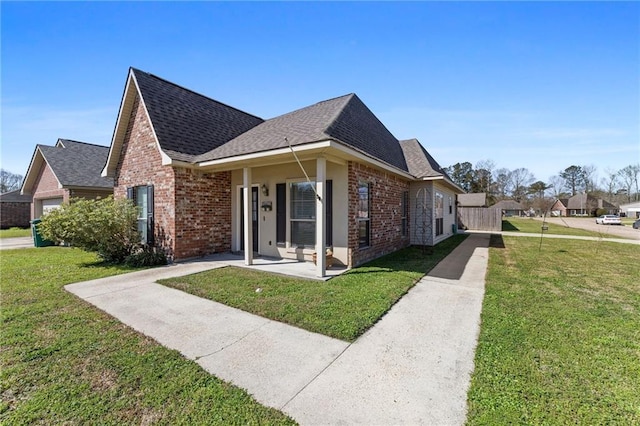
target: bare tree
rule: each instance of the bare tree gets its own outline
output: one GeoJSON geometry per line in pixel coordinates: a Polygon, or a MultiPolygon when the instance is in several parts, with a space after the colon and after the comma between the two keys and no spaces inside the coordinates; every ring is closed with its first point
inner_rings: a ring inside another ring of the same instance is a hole
{"type": "Polygon", "coordinates": [[[13,173],[8,171],[4,169],[0,169],[0,193],[3,193],[15,190],[20,188],[22,183],[23,177],[22,175],[13,173]]]}
{"type": "Polygon", "coordinates": [[[594,165],[583,165],[582,168],[582,177],[584,185],[585,191],[588,193],[593,193],[597,188],[597,167],[594,165]]]}
{"type": "Polygon", "coordinates": [[[495,168],[495,164],[492,160],[488,159],[486,160],[482,160],[476,163],[475,168],[475,182],[478,190],[473,192],[483,192],[487,193],[491,195],[491,189],[493,182],[493,172],[495,168]]]}
{"type": "Polygon", "coordinates": [[[605,169],[606,177],[602,179],[603,188],[604,187],[608,197],[607,202],[614,203],[613,197],[614,198],[615,191],[618,184],[619,175],[619,171],[616,171],[610,168],[605,169]]]}
{"type": "Polygon", "coordinates": [[[496,176],[493,187],[494,188],[493,193],[497,199],[501,200],[506,198],[508,193],[511,191],[512,183],[511,171],[505,168],[502,168],[495,171],[496,176]]]}
{"type": "Polygon", "coordinates": [[[535,179],[534,175],[526,168],[519,168],[511,171],[511,179],[513,188],[511,192],[512,197],[518,201],[522,200],[527,196],[528,189],[531,184],[535,179]]]}
{"type": "Polygon", "coordinates": [[[553,198],[557,199],[561,198],[566,194],[564,191],[566,184],[565,180],[559,175],[554,175],[549,178],[550,189],[552,189],[553,198]]]}
{"type": "Polygon", "coordinates": [[[619,173],[620,179],[623,187],[626,191],[628,199],[628,202],[632,202],[632,198],[638,199],[638,176],[640,173],[640,165],[629,165],[620,170],[619,173]],[[635,197],[632,197],[634,186],[636,190],[635,197]]]}

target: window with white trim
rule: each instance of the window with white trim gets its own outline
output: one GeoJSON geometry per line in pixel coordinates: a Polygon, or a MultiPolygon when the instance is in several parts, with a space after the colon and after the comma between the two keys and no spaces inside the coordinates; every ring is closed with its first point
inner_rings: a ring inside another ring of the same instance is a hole
{"type": "Polygon", "coordinates": [[[291,245],[298,247],[315,247],[316,200],[315,193],[315,184],[308,182],[292,182],[289,184],[290,194],[290,231],[291,245]]]}

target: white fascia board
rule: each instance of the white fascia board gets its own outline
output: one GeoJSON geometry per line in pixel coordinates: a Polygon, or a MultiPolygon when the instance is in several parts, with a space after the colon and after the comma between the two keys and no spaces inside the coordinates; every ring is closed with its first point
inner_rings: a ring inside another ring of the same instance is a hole
{"type": "MultiPolygon", "coordinates": [[[[130,93],[131,84],[133,80],[133,71],[130,69],[123,95],[121,101],[117,119],[112,138],[109,152],[106,164],[101,173],[101,177],[113,177],[117,164],[117,160],[112,167],[112,163],[115,159],[114,156],[115,151],[118,151],[118,157],[121,153],[120,151],[123,143],[124,135],[121,129],[123,118],[126,113],[126,117],[129,118],[131,113],[131,105],[133,101],[127,102],[131,96],[130,93]]],[[[126,133],[126,128],[123,132],[126,133]]]]}
{"type": "Polygon", "coordinates": [[[117,120],[106,165],[101,174],[102,177],[113,177],[115,173],[115,167],[117,167],[117,162],[114,156],[116,151],[118,152],[117,156],[121,156],[121,151],[128,124],[124,126],[123,120],[129,120],[136,93],[139,98],[152,131],[156,146],[161,156],[163,165],[170,165],[174,164],[173,160],[162,150],[152,122],[142,96],[136,79],[132,70],[130,70],[126,85],[117,120]],[[135,92],[131,92],[132,86],[135,87],[135,92]]]}
{"type": "MultiPolygon", "coordinates": [[[[280,148],[272,150],[229,157],[221,159],[205,161],[197,164],[201,167],[220,166],[228,163],[232,163],[256,160],[257,159],[270,157],[272,156],[285,155],[291,152],[291,148],[288,147],[284,148],[280,148]]],[[[322,149],[325,149],[331,146],[329,141],[322,141],[309,144],[293,146],[292,149],[297,153],[303,153],[307,151],[322,149]]]]}
{"type": "Polygon", "coordinates": [[[325,140],[306,144],[280,148],[261,152],[248,154],[201,162],[197,165],[203,168],[215,166],[222,166],[226,164],[239,163],[253,161],[260,159],[290,154],[292,149],[297,154],[303,154],[308,152],[317,151],[329,154],[328,150],[334,150],[334,156],[340,158],[344,156],[367,163],[394,174],[399,175],[409,180],[415,180],[415,177],[406,172],[389,165],[381,161],[377,160],[343,144],[334,140],[325,140]],[[335,151],[338,151],[342,156],[336,155],[335,151]]]}

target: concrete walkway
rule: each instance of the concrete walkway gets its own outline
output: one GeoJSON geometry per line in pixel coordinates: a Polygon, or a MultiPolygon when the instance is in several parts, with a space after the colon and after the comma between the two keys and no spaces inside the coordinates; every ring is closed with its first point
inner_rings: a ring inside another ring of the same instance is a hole
{"type": "Polygon", "coordinates": [[[466,397],[478,333],[488,255],[489,235],[477,234],[469,237],[406,295],[371,329],[352,344],[282,324],[154,283],[157,279],[188,274],[224,265],[215,261],[193,262],[69,285],[65,288],[146,335],[194,360],[207,371],[248,391],[261,403],[284,411],[302,424],[463,424],[466,417],[466,397]]]}
{"type": "MultiPolygon", "coordinates": [[[[543,233],[542,238],[549,239],[573,239],[591,241],[598,241],[640,245],[640,239],[613,238],[607,237],[585,236],[554,234],[543,233]]],[[[495,234],[507,236],[541,238],[541,233],[528,233],[513,231],[482,231],[474,230],[472,231],[464,231],[460,233],[479,234],[495,234]]]]}

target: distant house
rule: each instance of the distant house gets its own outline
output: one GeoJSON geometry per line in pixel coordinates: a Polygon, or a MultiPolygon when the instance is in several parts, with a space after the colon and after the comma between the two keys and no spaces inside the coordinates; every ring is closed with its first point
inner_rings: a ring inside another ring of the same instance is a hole
{"type": "MultiPolygon", "coordinates": [[[[330,99],[266,120],[219,102],[148,73],[130,68],[108,157],[102,175],[115,178],[115,197],[134,199],[143,213],[138,225],[144,241],[161,249],[173,260],[195,257],[217,252],[243,252],[246,265],[252,265],[254,254],[267,257],[311,260],[316,252],[331,248],[333,259],[351,267],[417,242],[431,246],[453,235],[456,215],[455,197],[461,190],[415,139],[399,141],[354,93],[330,99]]],[[[325,275],[324,257],[319,255],[316,270],[319,277],[325,275]]]]}
{"type": "Polygon", "coordinates": [[[32,196],[30,214],[31,218],[39,218],[43,214],[60,206],[63,202],[67,202],[72,198],[81,198],[94,199],[100,197],[106,197],[113,194],[113,179],[109,177],[102,177],[101,172],[108,157],[109,147],[64,139],[58,139],[56,146],[37,145],[33,155],[21,189],[21,194],[32,196]]]}
{"type": "MultiPolygon", "coordinates": [[[[602,199],[594,197],[588,194],[582,193],[573,196],[566,200],[566,205],[563,201],[562,203],[565,207],[563,216],[596,216],[597,210],[602,209],[606,211],[606,214],[616,214],[618,210],[616,206],[602,199]]],[[[551,209],[551,211],[561,211],[559,202],[564,200],[556,200],[551,209]]]]}
{"type": "Polygon", "coordinates": [[[20,194],[20,190],[16,190],[1,194],[0,195],[0,229],[7,229],[13,227],[19,227],[24,228],[29,227],[30,221],[30,205],[32,201],[32,197],[29,195],[24,195],[20,194]]]}
{"type": "Polygon", "coordinates": [[[459,194],[457,198],[458,207],[464,208],[467,207],[472,208],[487,207],[487,193],[468,193],[466,194],[459,194]]]}
{"type": "Polygon", "coordinates": [[[567,216],[567,212],[568,198],[563,198],[561,199],[557,199],[551,207],[550,210],[550,215],[553,216],[567,216]]]}
{"type": "Polygon", "coordinates": [[[502,200],[490,207],[492,208],[501,210],[503,216],[523,216],[525,209],[522,204],[514,200],[502,200]]]}
{"type": "Polygon", "coordinates": [[[637,202],[620,205],[619,210],[620,215],[623,216],[633,218],[640,218],[640,201],[637,202]]]}

